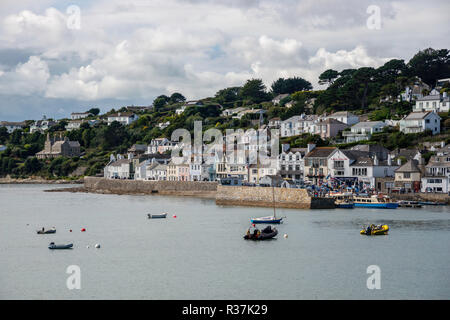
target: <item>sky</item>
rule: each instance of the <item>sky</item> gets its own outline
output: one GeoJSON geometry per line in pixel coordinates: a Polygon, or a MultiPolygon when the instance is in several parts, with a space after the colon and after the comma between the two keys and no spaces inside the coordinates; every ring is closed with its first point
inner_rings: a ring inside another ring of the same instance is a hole
{"type": "Polygon", "coordinates": [[[243,85],[248,79],[261,78],[269,89],[275,79],[297,76],[310,81],[315,89],[319,89],[318,76],[325,70],[331,68],[337,70],[367,66],[377,67],[394,58],[408,60],[420,50],[431,47],[435,49],[450,48],[450,24],[448,16],[450,1],[389,0],[348,0],[342,1],[320,0],[147,0],[99,0],[95,1],[27,0],[1,0],[0,5],[0,120],[13,121],[41,119],[43,115],[57,119],[69,117],[71,112],[85,111],[98,106],[103,112],[129,105],[151,105],[155,97],[180,92],[189,100],[211,97],[222,88],[243,85]]]}

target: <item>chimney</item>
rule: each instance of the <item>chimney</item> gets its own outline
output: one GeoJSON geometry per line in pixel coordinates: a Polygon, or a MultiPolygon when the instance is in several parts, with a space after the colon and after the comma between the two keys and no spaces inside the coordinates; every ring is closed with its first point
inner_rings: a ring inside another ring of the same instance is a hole
{"type": "Polygon", "coordinates": [[[445,141],[441,141],[441,145],[440,143],[442,149],[443,148],[445,147],[445,141]]]}
{"type": "Polygon", "coordinates": [[[379,165],[379,161],[377,156],[375,154],[374,159],[374,165],[377,166],[379,165]]]}
{"type": "Polygon", "coordinates": [[[401,166],[401,160],[399,157],[397,160],[397,165],[401,166]]]}
{"type": "Polygon", "coordinates": [[[307,148],[307,154],[313,150],[316,146],[316,145],[312,143],[308,143],[307,148]]]}
{"type": "Polygon", "coordinates": [[[391,154],[388,154],[387,162],[388,166],[392,166],[392,159],[391,154]]]}

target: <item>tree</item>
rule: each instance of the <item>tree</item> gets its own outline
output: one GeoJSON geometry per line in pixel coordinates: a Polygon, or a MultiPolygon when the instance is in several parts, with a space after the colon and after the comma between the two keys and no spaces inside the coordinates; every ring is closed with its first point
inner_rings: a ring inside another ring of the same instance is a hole
{"type": "Polygon", "coordinates": [[[252,79],[247,81],[245,85],[241,88],[239,95],[244,99],[246,99],[250,100],[255,103],[259,103],[268,99],[268,95],[266,92],[266,87],[261,79],[252,79]]]}
{"type": "Polygon", "coordinates": [[[178,92],[171,94],[169,101],[171,104],[178,103],[186,101],[186,98],[180,93],[176,93],[178,92]]]}
{"type": "Polygon", "coordinates": [[[335,70],[331,69],[329,69],[325,71],[319,76],[319,82],[317,82],[321,85],[327,84],[329,87],[332,83],[333,85],[334,80],[338,78],[339,74],[339,72],[335,70]]]}
{"type": "Polygon", "coordinates": [[[92,115],[96,116],[100,113],[100,109],[98,108],[92,108],[87,111],[87,112],[92,114],[92,115]]]}
{"type": "Polygon", "coordinates": [[[299,77],[296,77],[292,78],[287,78],[289,79],[280,78],[274,82],[273,83],[271,87],[271,90],[274,96],[281,94],[291,94],[298,91],[310,90],[313,88],[312,87],[311,83],[304,79],[299,77]]]}
{"type": "Polygon", "coordinates": [[[160,95],[154,100],[153,105],[156,110],[163,108],[170,100],[170,98],[164,95],[160,95]]]}
{"type": "Polygon", "coordinates": [[[215,98],[217,102],[221,104],[225,104],[232,103],[238,100],[239,100],[239,94],[241,87],[230,87],[218,91],[215,95],[215,98]]]}
{"type": "Polygon", "coordinates": [[[446,78],[450,73],[450,51],[447,49],[443,49],[437,50],[430,48],[423,50],[418,52],[407,64],[408,72],[410,76],[416,76],[420,77],[423,81],[429,85],[434,86],[437,79],[446,78]]]}

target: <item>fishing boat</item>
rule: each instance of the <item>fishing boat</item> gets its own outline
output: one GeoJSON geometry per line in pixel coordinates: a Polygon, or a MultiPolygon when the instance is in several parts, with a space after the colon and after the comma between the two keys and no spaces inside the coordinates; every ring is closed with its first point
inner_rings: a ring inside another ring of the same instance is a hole
{"type": "Polygon", "coordinates": [[[443,202],[439,202],[425,201],[419,201],[418,203],[422,205],[445,205],[447,204],[443,202]]]}
{"type": "Polygon", "coordinates": [[[365,235],[387,235],[389,230],[389,226],[387,225],[380,225],[376,226],[372,224],[371,226],[365,227],[360,231],[360,234],[365,235]]]}
{"type": "Polygon", "coordinates": [[[41,230],[37,230],[37,234],[52,234],[56,233],[56,230],[53,226],[53,228],[45,230],[43,227],[41,230]]]}
{"type": "Polygon", "coordinates": [[[159,214],[148,214],[148,218],[151,219],[157,219],[166,218],[167,214],[168,213],[163,213],[159,214]]]}
{"type": "Polygon", "coordinates": [[[411,201],[401,200],[403,201],[398,201],[398,205],[399,207],[416,208],[420,208],[423,206],[417,201],[411,201]]]}
{"type": "Polygon", "coordinates": [[[354,206],[357,207],[376,208],[391,209],[395,209],[400,205],[396,202],[391,201],[391,200],[388,196],[384,196],[380,194],[378,195],[373,195],[369,197],[367,196],[354,196],[353,201],[354,199],[354,206]]]}
{"type": "Polygon", "coordinates": [[[244,239],[249,240],[266,240],[274,238],[278,233],[277,229],[270,226],[268,226],[261,231],[258,229],[256,227],[252,233],[249,228],[245,236],[244,234],[244,239]]]}
{"type": "Polygon", "coordinates": [[[354,208],[353,194],[351,193],[330,193],[330,195],[329,196],[335,199],[335,207],[338,208],[348,208],[346,209],[354,208]]]}
{"type": "Polygon", "coordinates": [[[282,223],[283,218],[282,217],[278,218],[276,216],[275,200],[274,193],[274,188],[272,185],[273,204],[273,216],[269,216],[257,218],[252,218],[251,221],[254,224],[278,224],[282,223]]]}
{"type": "Polygon", "coordinates": [[[71,242],[71,244],[67,244],[57,245],[53,242],[51,242],[48,247],[48,248],[53,250],[54,249],[72,249],[73,245],[71,242]]]}

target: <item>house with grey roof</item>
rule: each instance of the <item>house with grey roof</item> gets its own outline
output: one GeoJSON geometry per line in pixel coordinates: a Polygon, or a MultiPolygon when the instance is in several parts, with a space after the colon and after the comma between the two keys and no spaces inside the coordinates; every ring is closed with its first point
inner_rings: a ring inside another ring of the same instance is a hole
{"type": "Polygon", "coordinates": [[[347,143],[368,140],[370,140],[370,138],[373,134],[378,132],[382,132],[383,128],[388,125],[382,121],[366,121],[364,122],[360,122],[352,126],[349,131],[343,131],[343,135],[345,138],[347,143]]]}
{"type": "Polygon", "coordinates": [[[338,111],[340,112],[336,112],[326,117],[326,119],[334,119],[341,122],[351,126],[359,122],[360,120],[360,118],[352,113],[348,111],[338,111]]]}
{"type": "Polygon", "coordinates": [[[427,111],[423,112],[421,111],[419,112],[412,112],[400,121],[400,131],[406,134],[417,133],[423,132],[427,130],[431,131],[433,135],[440,133],[440,124],[441,118],[436,112],[432,111],[427,111]]]}
{"type": "Polygon", "coordinates": [[[4,127],[6,128],[8,133],[12,133],[14,130],[19,129],[23,129],[26,125],[25,121],[19,122],[1,121],[0,123],[0,127],[4,127]]]}
{"type": "Polygon", "coordinates": [[[434,91],[435,94],[431,94],[417,99],[413,108],[413,112],[424,112],[428,111],[441,112],[448,112],[450,109],[450,98],[447,92],[445,92],[442,94],[436,91],[434,91]]]}
{"type": "Polygon", "coordinates": [[[275,105],[279,105],[281,101],[282,100],[290,95],[288,94],[280,94],[276,96],[272,101],[273,104],[275,105]]]}
{"type": "Polygon", "coordinates": [[[133,179],[134,175],[132,163],[132,160],[127,158],[122,158],[119,154],[117,158],[112,156],[110,162],[105,166],[104,171],[104,177],[108,179],[133,179]]]}
{"type": "Polygon", "coordinates": [[[443,148],[437,152],[437,154],[431,157],[428,163],[425,167],[425,171],[421,179],[421,192],[429,192],[450,194],[450,148],[443,148]]]}
{"type": "Polygon", "coordinates": [[[421,176],[425,169],[423,165],[418,161],[414,159],[411,159],[401,166],[395,171],[395,187],[403,189],[407,192],[420,192],[421,176]]]}

